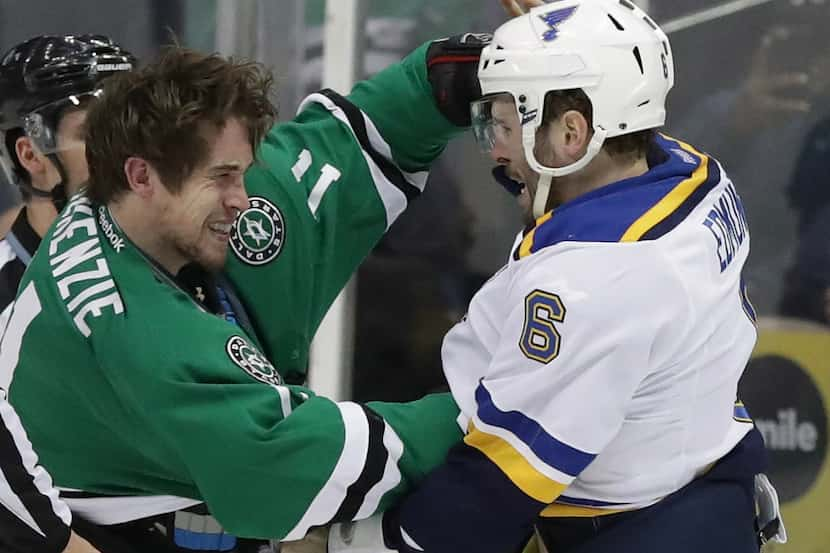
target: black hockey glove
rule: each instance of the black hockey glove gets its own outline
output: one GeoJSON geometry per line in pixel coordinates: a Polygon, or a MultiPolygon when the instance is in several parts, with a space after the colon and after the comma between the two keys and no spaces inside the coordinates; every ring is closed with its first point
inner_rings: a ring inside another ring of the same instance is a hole
{"type": "Polygon", "coordinates": [[[428,76],[438,108],[449,121],[460,127],[469,127],[471,123],[470,112],[470,103],[482,95],[477,75],[478,63],[482,49],[492,41],[492,35],[483,33],[467,33],[438,40],[432,43],[427,52],[427,60],[428,76]]]}

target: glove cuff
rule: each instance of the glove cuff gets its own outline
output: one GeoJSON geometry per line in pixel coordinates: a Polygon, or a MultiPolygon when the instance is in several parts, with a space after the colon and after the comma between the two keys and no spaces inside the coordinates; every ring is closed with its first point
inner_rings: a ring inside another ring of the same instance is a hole
{"type": "Polygon", "coordinates": [[[329,531],[328,548],[328,553],[375,553],[397,553],[396,551],[387,547],[384,541],[382,524],[383,514],[379,514],[357,522],[336,523],[332,525],[329,531]]]}
{"type": "Polygon", "coordinates": [[[428,78],[433,90],[433,95],[439,109],[448,120],[458,127],[470,127],[470,103],[482,96],[477,74],[481,50],[490,43],[492,36],[488,34],[467,33],[435,41],[428,48],[426,59],[428,78]]]}

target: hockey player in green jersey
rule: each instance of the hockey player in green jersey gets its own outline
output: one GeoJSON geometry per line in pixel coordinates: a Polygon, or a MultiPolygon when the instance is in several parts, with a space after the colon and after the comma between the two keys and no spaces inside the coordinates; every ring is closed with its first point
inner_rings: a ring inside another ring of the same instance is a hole
{"type": "MultiPolygon", "coordinates": [[[[175,49],[141,71],[114,81],[88,116],[87,151],[91,177],[87,192],[71,199],[27,271],[1,346],[0,377],[59,486],[110,497],[66,496],[75,512],[100,524],[114,524],[170,512],[204,502],[227,530],[241,536],[298,539],[313,525],[365,517],[389,504],[439,461],[461,434],[455,422],[458,407],[444,394],[406,405],[334,403],[292,383],[303,382],[309,342],[325,311],[354,268],[424,184],[426,167],[468,120],[466,108],[475,88],[463,75],[474,75],[481,37],[470,35],[421,47],[400,64],[357,86],[347,98],[328,91],[308,98],[295,121],[268,129],[275,113],[267,99],[270,78],[256,67],[175,49]]],[[[176,542],[189,545],[187,529],[176,529],[176,542]]],[[[220,534],[215,549],[229,549],[220,534]]]]}

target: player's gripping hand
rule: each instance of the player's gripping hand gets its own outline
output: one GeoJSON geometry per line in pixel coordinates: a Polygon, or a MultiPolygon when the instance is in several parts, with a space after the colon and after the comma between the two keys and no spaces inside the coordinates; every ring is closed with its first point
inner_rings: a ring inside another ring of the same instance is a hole
{"type": "Polygon", "coordinates": [[[294,541],[285,541],[280,544],[280,553],[327,553],[328,547],[329,526],[315,528],[308,532],[304,538],[294,541]]]}
{"type": "MultiPolygon", "coordinates": [[[[488,33],[466,33],[434,41],[427,52],[428,77],[433,90],[433,94],[439,109],[450,122],[461,127],[467,127],[471,124],[469,103],[478,99],[481,95],[480,85],[477,76],[478,65],[482,49],[492,41],[492,35],[488,33]]],[[[514,17],[528,12],[531,8],[545,4],[544,0],[499,0],[509,16],[514,17]]]]}
{"type": "Polygon", "coordinates": [[[540,6],[545,4],[544,0],[499,0],[502,6],[510,17],[514,17],[522,15],[528,12],[531,8],[540,6]]]}
{"type": "Polygon", "coordinates": [[[68,544],[62,553],[101,553],[91,545],[84,539],[73,532],[72,531],[68,544]]]}
{"type": "Polygon", "coordinates": [[[427,52],[427,64],[429,81],[432,86],[434,98],[439,109],[448,120],[459,127],[470,127],[470,103],[482,96],[477,74],[479,60],[482,49],[492,41],[492,35],[484,33],[467,33],[437,40],[432,43],[427,52]]]}

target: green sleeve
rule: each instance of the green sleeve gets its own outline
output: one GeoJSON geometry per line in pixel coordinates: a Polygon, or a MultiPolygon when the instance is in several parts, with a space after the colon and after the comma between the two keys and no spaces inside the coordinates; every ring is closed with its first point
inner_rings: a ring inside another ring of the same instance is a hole
{"type": "Polygon", "coordinates": [[[110,374],[114,392],[130,412],[135,412],[141,435],[132,436],[134,452],[121,460],[133,473],[148,473],[144,494],[179,494],[183,484],[191,497],[205,501],[214,517],[230,532],[243,537],[299,539],[313,526],[368,517],[412,489],[426,471],[437,465],[462,434],[455,421],[458,410],[448,395],[433,396],[408,404],[375,404],[370,407],[350,402],[337,403],[315,395],[308,389],[281,384],[270,364],[239,328],[213,317],[181,319],[171,315],[150,329],[117,324],[110,335],[99,330],[94,343],[110,374]],[[134,345],[153,342],[154,347],[141,352],[134,345]],[[128,335],[133,344],[109,338],[128,335]]]}
{"type": "Polygon", "coordinates": [[[382,71],[369,80],[358,83],[347,98],[363,110],[373,122],[392,149],[393,156],[400,167],[407,171],[413,171],[425,168],[440,154],[448,141],[465,130],[451,124],[440,112],[434,102],[432,89],[427,77],[426,56],[430,43],[425,43],[410,54],[400,63],[382,71]]]}
{"type": "Polygon", "coordinates": [[[424,189],[427,167],[439,155],[449,139],[462,131],[448,122],[435,106],[425,70],[425,44],[400,63],[357,85],[347,98],[327,91],[310,95],[293,121],[275,125],[258,152],[258,162],[245,176],[252,207],[240,215],[231,238],[232,252],[226,270],[248,309],[265,353],[275,362],[279,371],[293,382],[303,382],[308,358],[308,346],[324,314],[354,271],[397,217],[424,189]]]}
{"type": "Polygon", "coordinates": [[[370,402],[367,406],[381,415],[403,440],[404,446],[403,454],[398,462],[403,477],[400,485],[385,495],[379,509],[380,512],[399,502],[402,497],[413,489],[427,473],[445,461],[448,449],[463,438],[462,428],[457,425],[459,410],[450,393],[429,395],[417,401],[402,404],[392,403],[370,402]]]}

